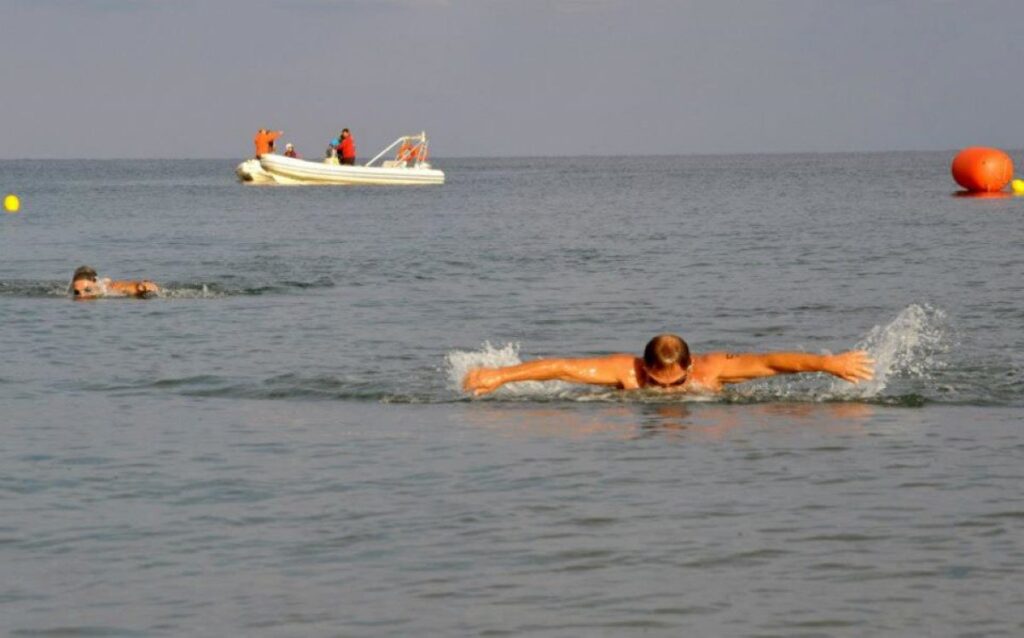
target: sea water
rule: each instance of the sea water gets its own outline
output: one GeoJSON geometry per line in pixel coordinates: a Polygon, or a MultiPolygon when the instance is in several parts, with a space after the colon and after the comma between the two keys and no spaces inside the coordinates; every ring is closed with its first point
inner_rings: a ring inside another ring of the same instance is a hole
{"type": "Polygon", "coordinates": [[[233,161],[0,161],[0,190],[20,195],[23,209],[0,219],[0,627],[15,636],[342,635],[733,635],[737,636],[1020,635],[1024,630],[1024,423],[1024,198],[954,198],[947,153],[437,160],[449,181],[429,188],[251,187],[233,182],[233,161]],[[504,365],[538,357],[640,352],[649,336],[666,330],[682,334],[694,351],[798,349],[817,353],[864,347],[877,359],[876,380],[856,386],[816,375],[756,381],[701,400],[549,383],[514,384],[480,400],[460,393],[461,376],[474,365],[504,365]],[[70,273],[84,263],[113,278],[151,277],[166,290],[156,299],[73,302],[65,296],[70,273]]]}

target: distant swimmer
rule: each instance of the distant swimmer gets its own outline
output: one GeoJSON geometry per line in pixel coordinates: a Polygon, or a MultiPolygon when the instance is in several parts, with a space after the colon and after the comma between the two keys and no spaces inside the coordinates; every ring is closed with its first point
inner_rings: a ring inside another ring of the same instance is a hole
{"type": "Polygon", "coordinates": [[[144,298],[160,291],[159,287],[153,282],[148,280],[129,280],[115,281],[108,278],[98,278],[96,271],[88,266],[81,266],[74,271],[71,283],[69,287],[69,294],[76,300],[82,300],[95,299],[103,297],[131,297],[144,298]]]}
{"type": "Polygon", "coordinates": [[[476,395],[487,394],[510,382],[555,380],[575,383],[608,386],[628,390],[647,388],[680,393],[711,393],[720,391],[723,386],[781,374],[824,372],[852,383],[873,379],[874,360],[864,351],[849,351],[834,355],[819,355],[796,352],[742,353],[715,352],[692,355],[685,341],[674,334],[662,334],[649,340],[642,358],[629,354],[614,354],[596,358],[541,359],[517,365],[498,368],[477,368],[469,371],[463,381],[463,389],[476,395]]]}
{"type": "Polygon", "coordinates": [[[270,131],[261,127],[254,138],[255,152],[255,157],[258,159],[261,155],[275,152],[274,141],[283,134],[283,131],[270,131]]]}

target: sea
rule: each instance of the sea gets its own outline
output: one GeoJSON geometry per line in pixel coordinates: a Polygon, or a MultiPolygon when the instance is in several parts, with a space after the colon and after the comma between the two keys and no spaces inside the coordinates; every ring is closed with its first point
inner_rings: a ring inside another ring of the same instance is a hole
{"type": "Polygon", "coordinates": [[[448,182],[438,187],[259,187],[236,182],[233,160],[1,161],[0,190],[21,196],[21,211],[0,216],[0,633],[24,636],[1022,636],[1024,626],[1024,197],[957,197],[948,152],[476,159],[437,158],[448,182]],[[718,397],[685,397],[548,383],[524,383],[475,399],[459,390],[466,370],[545,357],[640,352],[651,335],[680,333],[695,352],[796,350],[821,353],[865,347],[877,360],[875,380],[856,386],[818,374],[779,377],[733,386],[718,397]],[[165,289],[157,298],[73,302],[66,293],[71,272],[82,264],[112,278],[151,278],[165,289]]]}

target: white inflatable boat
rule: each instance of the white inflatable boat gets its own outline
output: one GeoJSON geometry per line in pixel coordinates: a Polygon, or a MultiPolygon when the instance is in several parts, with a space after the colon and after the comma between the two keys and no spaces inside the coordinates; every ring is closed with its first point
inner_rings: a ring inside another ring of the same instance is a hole
{"type": "Polygon", "coordinates": [[[297,184],[372,185],[419,185],[444,184],[444,171],[432,168],[427,161],[428,151],[428,141],[425,133],[399,138],[364,165],[339,165],[333,157],[320,161],[311,161],[272,154],[264,154],[260,158],[243,161],[236,169],[236,174],[242,182],[257,184],[297,184]],[[375,165],[386,154],[398,147],[395,159],[382,161],[375,165]]]}

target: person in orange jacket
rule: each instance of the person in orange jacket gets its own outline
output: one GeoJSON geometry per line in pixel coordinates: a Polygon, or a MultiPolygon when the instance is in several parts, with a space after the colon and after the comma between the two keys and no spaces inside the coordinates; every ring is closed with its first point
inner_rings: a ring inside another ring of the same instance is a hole
{"type": "Polygon", "coordinates": [[[261,127],[254,138],[254,142],[257,160],[262,154],[272,153],[275,151],[274,146],[274,141],[283,134],[283,131],[270,131],[261,127]]]}

